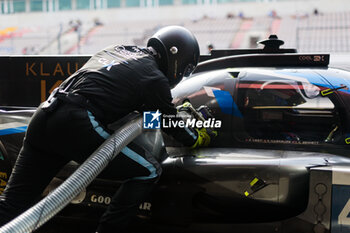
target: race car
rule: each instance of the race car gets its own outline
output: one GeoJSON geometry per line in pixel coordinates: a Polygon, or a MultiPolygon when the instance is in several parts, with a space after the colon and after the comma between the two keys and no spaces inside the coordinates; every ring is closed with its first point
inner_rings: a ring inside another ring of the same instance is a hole
{"type": "MultiPolygon", "coordinates": [[[[138,140],[146,139],[152,142],[155,155],[162,165],[163,174],[149,200],[141,204],[134,224],[130,227],[130,232],[235,232],[326,233],[350,232],[350,125],[350,75],[349,71],[332,67],[329,63],[330,56],[326,54],[300,54],[294,49],[281,49],[282,41],[272,35],[268,40],[262,41],[263,49],[213,50],[211,55],[203,56],[194,74],[184,80],[172,90],[173,102],[177,107],[189,102],[201,117],[205,117],[206,112],[200,111],[204,107],[210,113],[210,117],[220,121],[220,127],[216,127],[217,135],[209,147],[193,150],[183,147],[159,131],[146,131],[138,140]]],[[[98,218],[110,202],[113,194],[119,187],[121,181],[98,177],[61,212],[39,232],[94,232],[98,218]]],[[[45,93],[42,88],[40,93],[35,92],[28,96],[18,96],[13,100],[4,96],[0,116],[0,169],[1,189],[5,186],[20,147],[29,119],[35,108],[28,107],[39,103],[45,93]],[[8,105],[19,105],[22,97],[25,108],[13,107],[8,105]]],[[[48,80],[64,72],[55,66],[50,73],[40,61],[25,61],[21,58],[21,64],[25,64],[25,74],[50,74],[42,77],[48,80]]],[[[71,162],[59,173],[44,192],[44,196],[61,184],[79,165],[71,162]]],[[[87,57],[70,58],[83,64],[87,57]]],[[[8,94],[14,82],[6,85],[8,94]]],[[[67,64],[74,64],[67,56],[67,64]]],[[[11,73],[12,78],[21,78],[11,73]]],[[[54,79],[49,82],[58,83],[54,79]]]]}

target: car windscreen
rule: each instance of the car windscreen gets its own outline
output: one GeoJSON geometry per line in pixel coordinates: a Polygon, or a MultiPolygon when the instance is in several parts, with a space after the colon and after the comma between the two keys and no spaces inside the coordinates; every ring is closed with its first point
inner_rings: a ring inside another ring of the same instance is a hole
{"type": "Polygon", "coordinates": [[[312,144],[318,144],[334,140],[339,132],[340,134],[341,122],[337,108],[334,102],[335,99],[321,94],[323,87],[311,83],[306,80],[282,78],[275,77],[261,76],[258,78],[252,74],[247,78],[240,79],[237,90],[237,104],[243,116],[243,125],[244,134],[239,134],[240,140],[245,141],[273,143],[289,143],[312,144]]]}

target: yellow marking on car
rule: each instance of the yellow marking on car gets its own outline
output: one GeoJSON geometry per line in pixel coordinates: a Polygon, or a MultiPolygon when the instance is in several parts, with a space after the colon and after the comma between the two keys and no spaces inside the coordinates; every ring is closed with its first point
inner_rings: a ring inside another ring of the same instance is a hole
{"type": "Polygon", "coordinates": [[[349,137],[345,139],[346,144],[350,144],[350,137],[349,137]]]}
{"type": "Polygon", "coordinates": [[[331,94],[335,91],[342,89],[344,89],[348,90],[348,87],[344,85],[340,85],[342,86],[336,88],[330,89],[326,89],[322,91],[321,90],[321,95],[324,96],[331,94]]]}
{"type": "Polygon", "coordinates": [[[322,90],[321,93],[322,96],[325,96],[333,93],[333,90],[331,89],[324,89],[326,90],[322,90]]]}
{"type": "Polygon", "coordinates": [[[256,185],[256,183],[259,179],[258,178],[254,178],[250,183],[250,186],[253,186],[255,183],[256,185]]]}

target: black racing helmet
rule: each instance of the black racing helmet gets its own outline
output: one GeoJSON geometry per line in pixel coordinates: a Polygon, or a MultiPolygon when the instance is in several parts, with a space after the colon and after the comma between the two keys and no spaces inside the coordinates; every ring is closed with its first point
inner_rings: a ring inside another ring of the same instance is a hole
{"type": "Polygon", "coordinates": [[[158,62],[160,70],[166,75],[169,80],[170,87],[174,87],[182,80],[183,76],[187,76],[193,72],[196,67],[198,63],[200,54],[197,40],[191,32],[185,28],[180,26],[169,26],[162,28],[158,31],[148,40],[147,47],[152,47],[157,53],[158,62]]]}

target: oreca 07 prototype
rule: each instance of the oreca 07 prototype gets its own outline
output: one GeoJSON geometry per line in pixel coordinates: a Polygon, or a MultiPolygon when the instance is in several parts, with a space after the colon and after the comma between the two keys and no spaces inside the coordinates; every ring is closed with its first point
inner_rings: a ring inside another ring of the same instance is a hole
{"type": "MultiPolygon", "coordinates": [[[[146,142],[162,163],[163,174],[150,199],[140,205],[140,211],[129,232],[227,232],[244,233],[248,232],[313,233],[330,233],[350,232],[350,75],[349,71],[329,65],[330,56],[326,54],[298,54],[295,49],[279,49],[282,42],[275,37],[262,42],[265,47],[261,49],[235,50],[213,50],[211,55],[203,56],[194,74],[181,82],[172,92],[175,106],[189,101],[195,109],[205,104],[215,119],[221,121],[220,128],[216,128],[218,135],[208,148],[193,150],[179,146],[173,139],[161,135],[160,131],[150,130],[137,139],[146,142]]],[[[93,231],[99,217],[111,200],[113,194],[120,184],[111,177],[99,177],[50,223],[43,227],[43,231],[76,231],[74,223],[80,223],[79,227],[86,227],[85,232],[93,231]]],[[[5,186],[18,151],[32,110],[7,106],[2,108],[0,119],[0,137],[1,145],[0,169],[1,189],[5,186]]],[[[78,166],[71,162],[54,179],[43,195],[58,186],[78,166]]]]}

